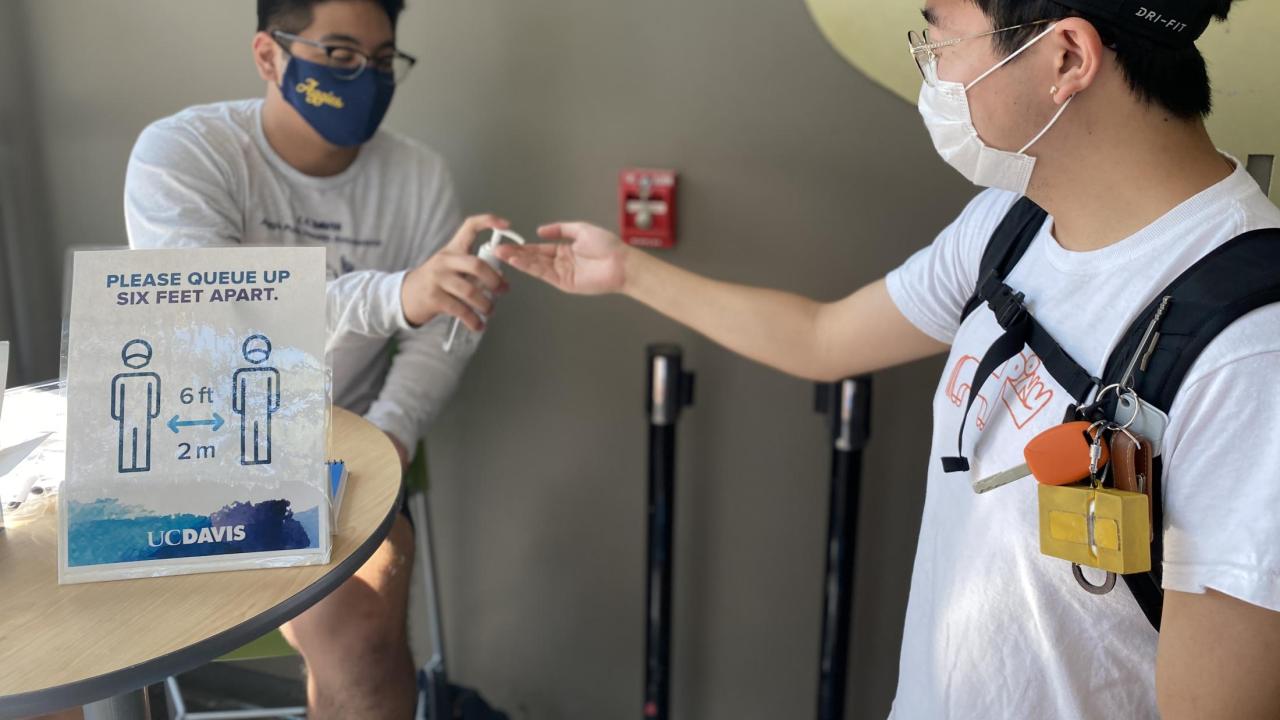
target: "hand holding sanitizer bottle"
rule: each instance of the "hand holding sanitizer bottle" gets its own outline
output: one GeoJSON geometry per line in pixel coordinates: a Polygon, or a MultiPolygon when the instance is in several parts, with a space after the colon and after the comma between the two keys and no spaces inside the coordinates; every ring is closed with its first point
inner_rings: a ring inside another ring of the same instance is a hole
{"type": "MultiPolygon", "coordinates": [[[[490,239],[482,245],[477,253],[478,257],[501,275],[501,263],[495,253],[496,248],[505,240],[516,244],[525,245],[526,241],[519,235],[511,231],[494,228],[491,232],[490,239]]],[[[451,323],[450,330],[443,346],[445,352],[452,353],[455,349],[468,350],[472,349],[479,341],[484,331],[478,333],[462,327],[461,321],[455,317],[451,323]]]]}

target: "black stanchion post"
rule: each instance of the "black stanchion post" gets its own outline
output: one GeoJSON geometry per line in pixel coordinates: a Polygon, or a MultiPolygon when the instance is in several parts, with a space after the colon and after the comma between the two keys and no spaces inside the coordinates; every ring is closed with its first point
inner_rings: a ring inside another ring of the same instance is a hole
{"type": "Polygon", "coordinates": [[[668,720],[670,692],[670,649],[672,606],[672,578],[676,425],[683,408],[693,405],[694,376],[683,369],[682,348],[674,345],[652,345],[647,349],[648,367],[646,409],[649,419],[648,558],[646,609],[646,650],[644,719],[649,720],[668,720]]]}
{"type": "Polygon", "coordinates": [[[827,417],[832,447],[828,532],[821,643],[818,713],[819,720],[840,720],[844,719],[854,583],[854,566],[861,474],[862,454],[870,435],[871,381],[869,377],[847,378],[834,384],[819,383],[816,388],[815,410],[827,417]]]}

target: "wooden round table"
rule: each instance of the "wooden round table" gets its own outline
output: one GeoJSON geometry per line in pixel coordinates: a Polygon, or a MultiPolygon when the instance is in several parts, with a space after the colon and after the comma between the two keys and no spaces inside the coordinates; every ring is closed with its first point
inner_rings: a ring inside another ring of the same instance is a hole
{"type": "Polygon", "coordinates": [[[11,519],[0,538],[0,717],[22,717],[89,703],[136,690],[207,663],[267,633],[313,605],[353,575],[381,544],[396,516],[402,481],[398,454],[384,433],[358,416],[335,407],[330,444],[331,457],[345,459],[351,475],[337,523],[330,564],[292,568],[240,571],[59,586],[57,582],[57,540],[56,503],[48,500],[48,512],[11,519]]]}

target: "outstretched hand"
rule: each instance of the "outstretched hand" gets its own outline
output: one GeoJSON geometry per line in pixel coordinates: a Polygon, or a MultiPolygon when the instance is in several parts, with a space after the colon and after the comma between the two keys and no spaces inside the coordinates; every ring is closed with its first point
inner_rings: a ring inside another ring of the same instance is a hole
{"type": "Polygon", "coordinates": [[[549,224],[538,229],[538,236],[551,242],[522,245],[505,244],[497,248],[496,255],[505,263],[566,293],[585,295],[595,295],[619,292],[623,289],[626,279],[626,261],[629,249],[615,234],[584,222],[549,224]]]}

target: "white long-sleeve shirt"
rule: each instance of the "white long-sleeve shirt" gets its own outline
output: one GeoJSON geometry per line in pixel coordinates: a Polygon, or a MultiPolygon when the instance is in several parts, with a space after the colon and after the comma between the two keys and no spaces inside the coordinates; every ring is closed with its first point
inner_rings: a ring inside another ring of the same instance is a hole
{"type": "Polygon", "coordinates": [[[329,274],[327,311],[335,404],[363,415],[411,450],[453,393],[470,354],[464,350],[448,354],[441,349],[449,318],[441,317],[420,328],[410,327],[403,315],[399,295],[405,271],[420,264],[447,243],[462,222],[451,178],[442,157],[422,144],[384,129],[363,146],[353,164],[335,177],[311,177],[284,162],[267,143],[261,124],[261,100],[244,100],[192,107],[145,128],[132,150],[126,177],[124,203],[130,246],[138,249],[229,244],[325,245],[329,274]],[[390,340],[399,346],[392,359],[390,340]]]}

